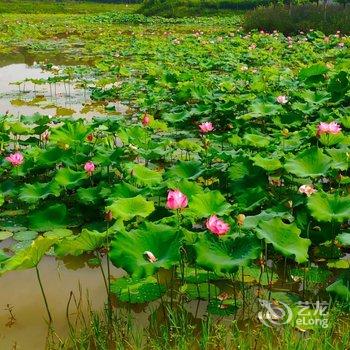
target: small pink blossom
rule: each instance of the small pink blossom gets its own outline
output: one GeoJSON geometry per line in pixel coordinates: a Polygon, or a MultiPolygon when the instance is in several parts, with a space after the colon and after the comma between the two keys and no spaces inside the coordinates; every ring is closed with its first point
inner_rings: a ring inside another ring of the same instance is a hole
{"type": "Polygon", "coordinates": [[[150,262],[153,263],[157,261],[158,260],[151,251],[146,251],[143,253],[145,258],[150,262]]]}
{"type": "Polygon", "coordinates": [[[317,135],[319,136],[323,134],[333,134],[335,135],[340,133],[342,129],[341,129],[340,125],[336,122],[324,123],[326,122],[321,122],[318,126],[317,131],[317,135]]]}
{"type": "Polygon", "coordinates": [[[288,98],[286,96],[282,95],[281,95],[277,97],[276,100],[279,104],[286,104],[288,102],[288,98]]]}
{"type": "Polygon", "coordinates": [[[218,236],[225,235],[230,229],[230,225],[221,220],[215,215],[212,215],[206,222],[206,226],[210,232],[211,231],[214,235],[218,236]]]}
{"type": "Polygon", "coordinates": [[[89,161],[86,164],[85,162],[84,169],[89,175],[90,176],[91,176],[95,169],[95,164],[93,162],[89,161]]]}
{"type": "Polygon", "coordinates": [[[318,191],[311,185],[303,185],[301,186],[300,186],[298,191],[303,194],[307,195],[308,197],[312,195],[314,193],[318,191]]]}
{"type": "Polygon", "coordinates": [[[188,203],[188,199],[187,196],[177,189],[175,190],[170,190],[168,193],[167,201],[166,205],[168,209],[175,210],[187,207],[188,203]]]}
{"type": "Polygon", "coordinates": [[[5,158],[8,162],[9,162],[15,167],[21,165],[23,163],[24,159],[23,155],[19,152],[15,152],[17,153],[14,153],[5,158]]]}
{"type": "Polygon", "coordinates": [[[147,126],[149,125],[151,120],[149,116],[146,114],[145,113],[142,119],[142,121],[141,121],[143,126],[147,126]]]}
{"type": "Polygon", "coordinates": [[[213,124],[210,122],[205,122],[201,124],[200,123],[199,128],[201,133],[206,133],[210,132],[214,130],[213,124]]]}

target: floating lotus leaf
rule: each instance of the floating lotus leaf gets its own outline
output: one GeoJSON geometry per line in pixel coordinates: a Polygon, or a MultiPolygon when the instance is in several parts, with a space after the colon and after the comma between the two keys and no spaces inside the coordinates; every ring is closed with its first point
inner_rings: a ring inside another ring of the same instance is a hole
{"type": "Polygon", "coordinates": [[[9,231],[0,231],[0,241],[4,240],[13,236],[13,232],[9,231]]]}
{"type": "Polygon", "coordinates": [[[47,251],[55,244],[57,240],[52,238],[42,237],[40,236],[35,240],[27,247],[21,250],[17,251],[15,255],[6,260],[2,265],[0,270],[0,274],[9,271],[21,269],[29,269],[34,267],[38,265],[40,261],[47,251]]]}
{"type": "Polygon", "coordinates": [[[209,300],[215,298],[219,295],[220,291],[218,287],[217,288],[214,284],[206,283],[202,283],[198,284],[184,284],[180,289],[181,292],[184,293],[189,300],[197,300],[195,299],[209,300]]]}
{"type": "Polygon", "coordinates": [[[207,308],[208,312],[208,313],[219,316],[224,317],[222,316],[227,316],[235,314],[242,304],[241,300],[228,299],[223,301],[218,300],[214,300],[210,301],[207,308]]]}
{"type": "Polygon", "coordinates": [[[18,241],[29,241],[33,240],[38,236],[38,232],[34,231],[18,231],[20,232],[16,232],[13,236],[14,239],[18,241]]]}
{"type": "Polygon", "coordinates": [[[101,199],[100,195],[101,189],[100,187],[90,187],[88,188],[79,188],[77,191],[77,197],[80,202],[86,204],[95,204],[101,199]]]}
{"type": "Polygon", "coordinates": [[[349,168],[350,160],[348,155],[350,151],[349,149],[328,149],[327,152],[332,158],[332,162],[331,167],[334,169],[346,171],[349,168]]]}
{"type": "Polygon", "coordinates": [[[44,237],[55,238],[59,239],[67,237],[73,235],[73,231],[72,231],[68,229],[55,229],[44,233],[44,237]]]}
{"type": "Polygon", "coordinates": [[[112,262],[116,267],[120,267],[127,271],[134,278],[140,278],[154,274],[160,268],[169,268],[178,263],[180,258],[181,236],[175,228],[166,225],[150,223],[146,222],[137,230],[126,232],[118,232],[112,242],[111,245],[110,257],[112,262]],[[147,251],[152,253],[157,260],[154,262],[150,262],[145,255],[147,251]]]}
{"type": "Polygon", "coordinates": [[[111,211],[114,218],[119,219],[125,220],[129,220],[137,216],[143,217],[144,218],[151,214],[155,209],[153,201],[148,201],[140,195],[132,198],[122,198],[115,201],[109,206],[105,209],[108,211],[111,211]]]}
{"type": "Polygon", "coordinates": [[[251,235],[235,238],[229,237],[226,239],[221,239],[208,234],[203,234],[195,244],[194,247],[196,254],[196,263],[203,268],[216,273],[216,274],[227,273],[233,273],[237,271],[239,267],[248,265],[253,260],[259,256],[261,249],[260,241],[251,235]]]}
{"type": "Polygon", "coordinates": [[[231,211],[231,207],[229,203],[227,203],[225,197],[218,191],[211,191],[209,192],[201,193],[193,196],[189,204],[190,213],[195,216],[199,218],[208,217],[214,214],[221,216],[227,214],[231,211]]]}
{"type": "Polygon", "coordinates": [[[265,286],[275,282],[278,281],[279,277],[275,272],[274,274],[270,268],[264,267],[262,271],[259,266],[248,266],[241,269],[240,268],[235,276],[236,281],[243,281],[246,283],[260,283],[260,284],[265,286]]]}
{"type": "Polygon", "coordinates": [[[336,222],[342,222],[350,218],[350,195],[342,197],[337,194],[330,194],[322,192],[318,192],[309,197],[307,205],[311,212],[312,216],[316,219],[320,221],[327,222],[335,221],[336,222]]]}
{"type": "Polygon", "coordinates": [[[50,182],[48,183],[43,183],[25,184],[21,189],[19,195],[19,199],[27,203],[33,204],[38,202],[39,200],[47,198],[49,196],[53,196],[58,197],[61,191],[58,183],[54,182],[50,182]]]}
{"type": "Polygon", "coordinates": [[[270,138],[265,135],[266,136],[255,134],[245,134],[243,137],[243,139],[246,145],[249,146],[260,148],[265,148],[269,145],[270,141],[270,138]]]}
{"type": "Polygon", "coordinates": [[[132,279],[127,277],[123,277],[113,281],[111,284],[111,292],[117,295],[118,299],[123,302],[132,303],[144,303],[156,300],[160,298],[164,294],[166,290],[165,286],[157,283],[157,279],[153,276],[149,276],[143,279],[132,279]]]}
{"type": "Polygon", "coordinates": [[[35,230],[40,232],[64,227],[66,225],[67,207],[63,204],[55,204],[45,209],[34,211],[29,217],[29,225],[32,230],[35,230]]]}
{"type": "Polygon", "coordinates": [[[257,235],[260,239],[265,239],[266,243],[271,243],[277,251],[288,257],[294,257],[295,261],[299,263],[303,263],[308,261],[308,249],[312,242],[308,239],[300,238],[300,230],[295,223],[290,224],[286,224],[279,218],[274,218],[268,221],[261,221],[256,231],[257,235]]]}
{"type": "Polygon", "coordinates": [[[106,242],[106,233],[101,233],[97,231],[91,231],[84,228],[79,235],[75,235],[66,237],[61,240],[55,247],[55,252],[58,256],[62,256],[69,255],[78,256],[86,252],[91,252],[97,249],[102,247],[106,242]]]}
{"type": "Polygon", "coordinates": [[[314,147],[314,148],[307,149],[300,153],[294,158],[287,161],[285,165],[285,169],[289,172],[299,177],[318,177],[326,174],[331,166],[331,158],[323,153],[319,148],[314,147]]]}

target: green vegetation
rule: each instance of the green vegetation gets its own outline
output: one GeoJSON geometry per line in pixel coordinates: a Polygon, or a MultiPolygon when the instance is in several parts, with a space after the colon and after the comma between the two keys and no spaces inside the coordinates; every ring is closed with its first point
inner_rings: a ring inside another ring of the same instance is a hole
{"type": "Polygon", "coordinates": [[[246,30],[256,29],[269,31],[278,30],[288,35],[297,33],[300,31],[319,30],[326,34],[331,34],[338,31],[349,34],[350,32],[350,7],[344,7],[340,5],[327,5],[326,7],[309,4],[310,5],[303,5],[287,7],[279,6],[261,7],[247,13],[245,16],[244,26],[246,30]]]}
{"type": "Polygon", "coordinates": [[[133,12],[140,6],[136,4],[114,3],[103,2],[101,3],[89,1],[76,1],[72,0],[64,1],[36,0],[0,0],[0,13],[12,13],[16,14],[21,13],[25,14],[31,13],[56,14],[76,14],[95,13],[112,11],[133,12]]]}

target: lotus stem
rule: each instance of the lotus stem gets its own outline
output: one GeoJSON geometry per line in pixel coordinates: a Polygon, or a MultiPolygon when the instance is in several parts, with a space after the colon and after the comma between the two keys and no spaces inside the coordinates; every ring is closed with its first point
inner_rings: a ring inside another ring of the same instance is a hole
{"type": "Polygon", "coordinates": [[[52,323],[52,318],[48,304],[46,296],[41,279],[39,270],[37,265],[35,266],[36,272],[36,273],[39,284],[44,301],[50,324],[52,323]]]}

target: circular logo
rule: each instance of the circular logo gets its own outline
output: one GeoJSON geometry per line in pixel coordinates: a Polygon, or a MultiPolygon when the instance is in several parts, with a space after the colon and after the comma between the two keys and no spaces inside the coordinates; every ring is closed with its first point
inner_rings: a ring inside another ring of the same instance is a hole
{"type": "Polygon", "coordinates": [[[278,305],[270,301],[259,299],[259,303],[264,309],[258,312],[258,318],[265,326],[270,327],[279,326],[290,323],[292,320],[292,311],[290,307],[286,304],[282,302],[278,302],[278,305]]]}

